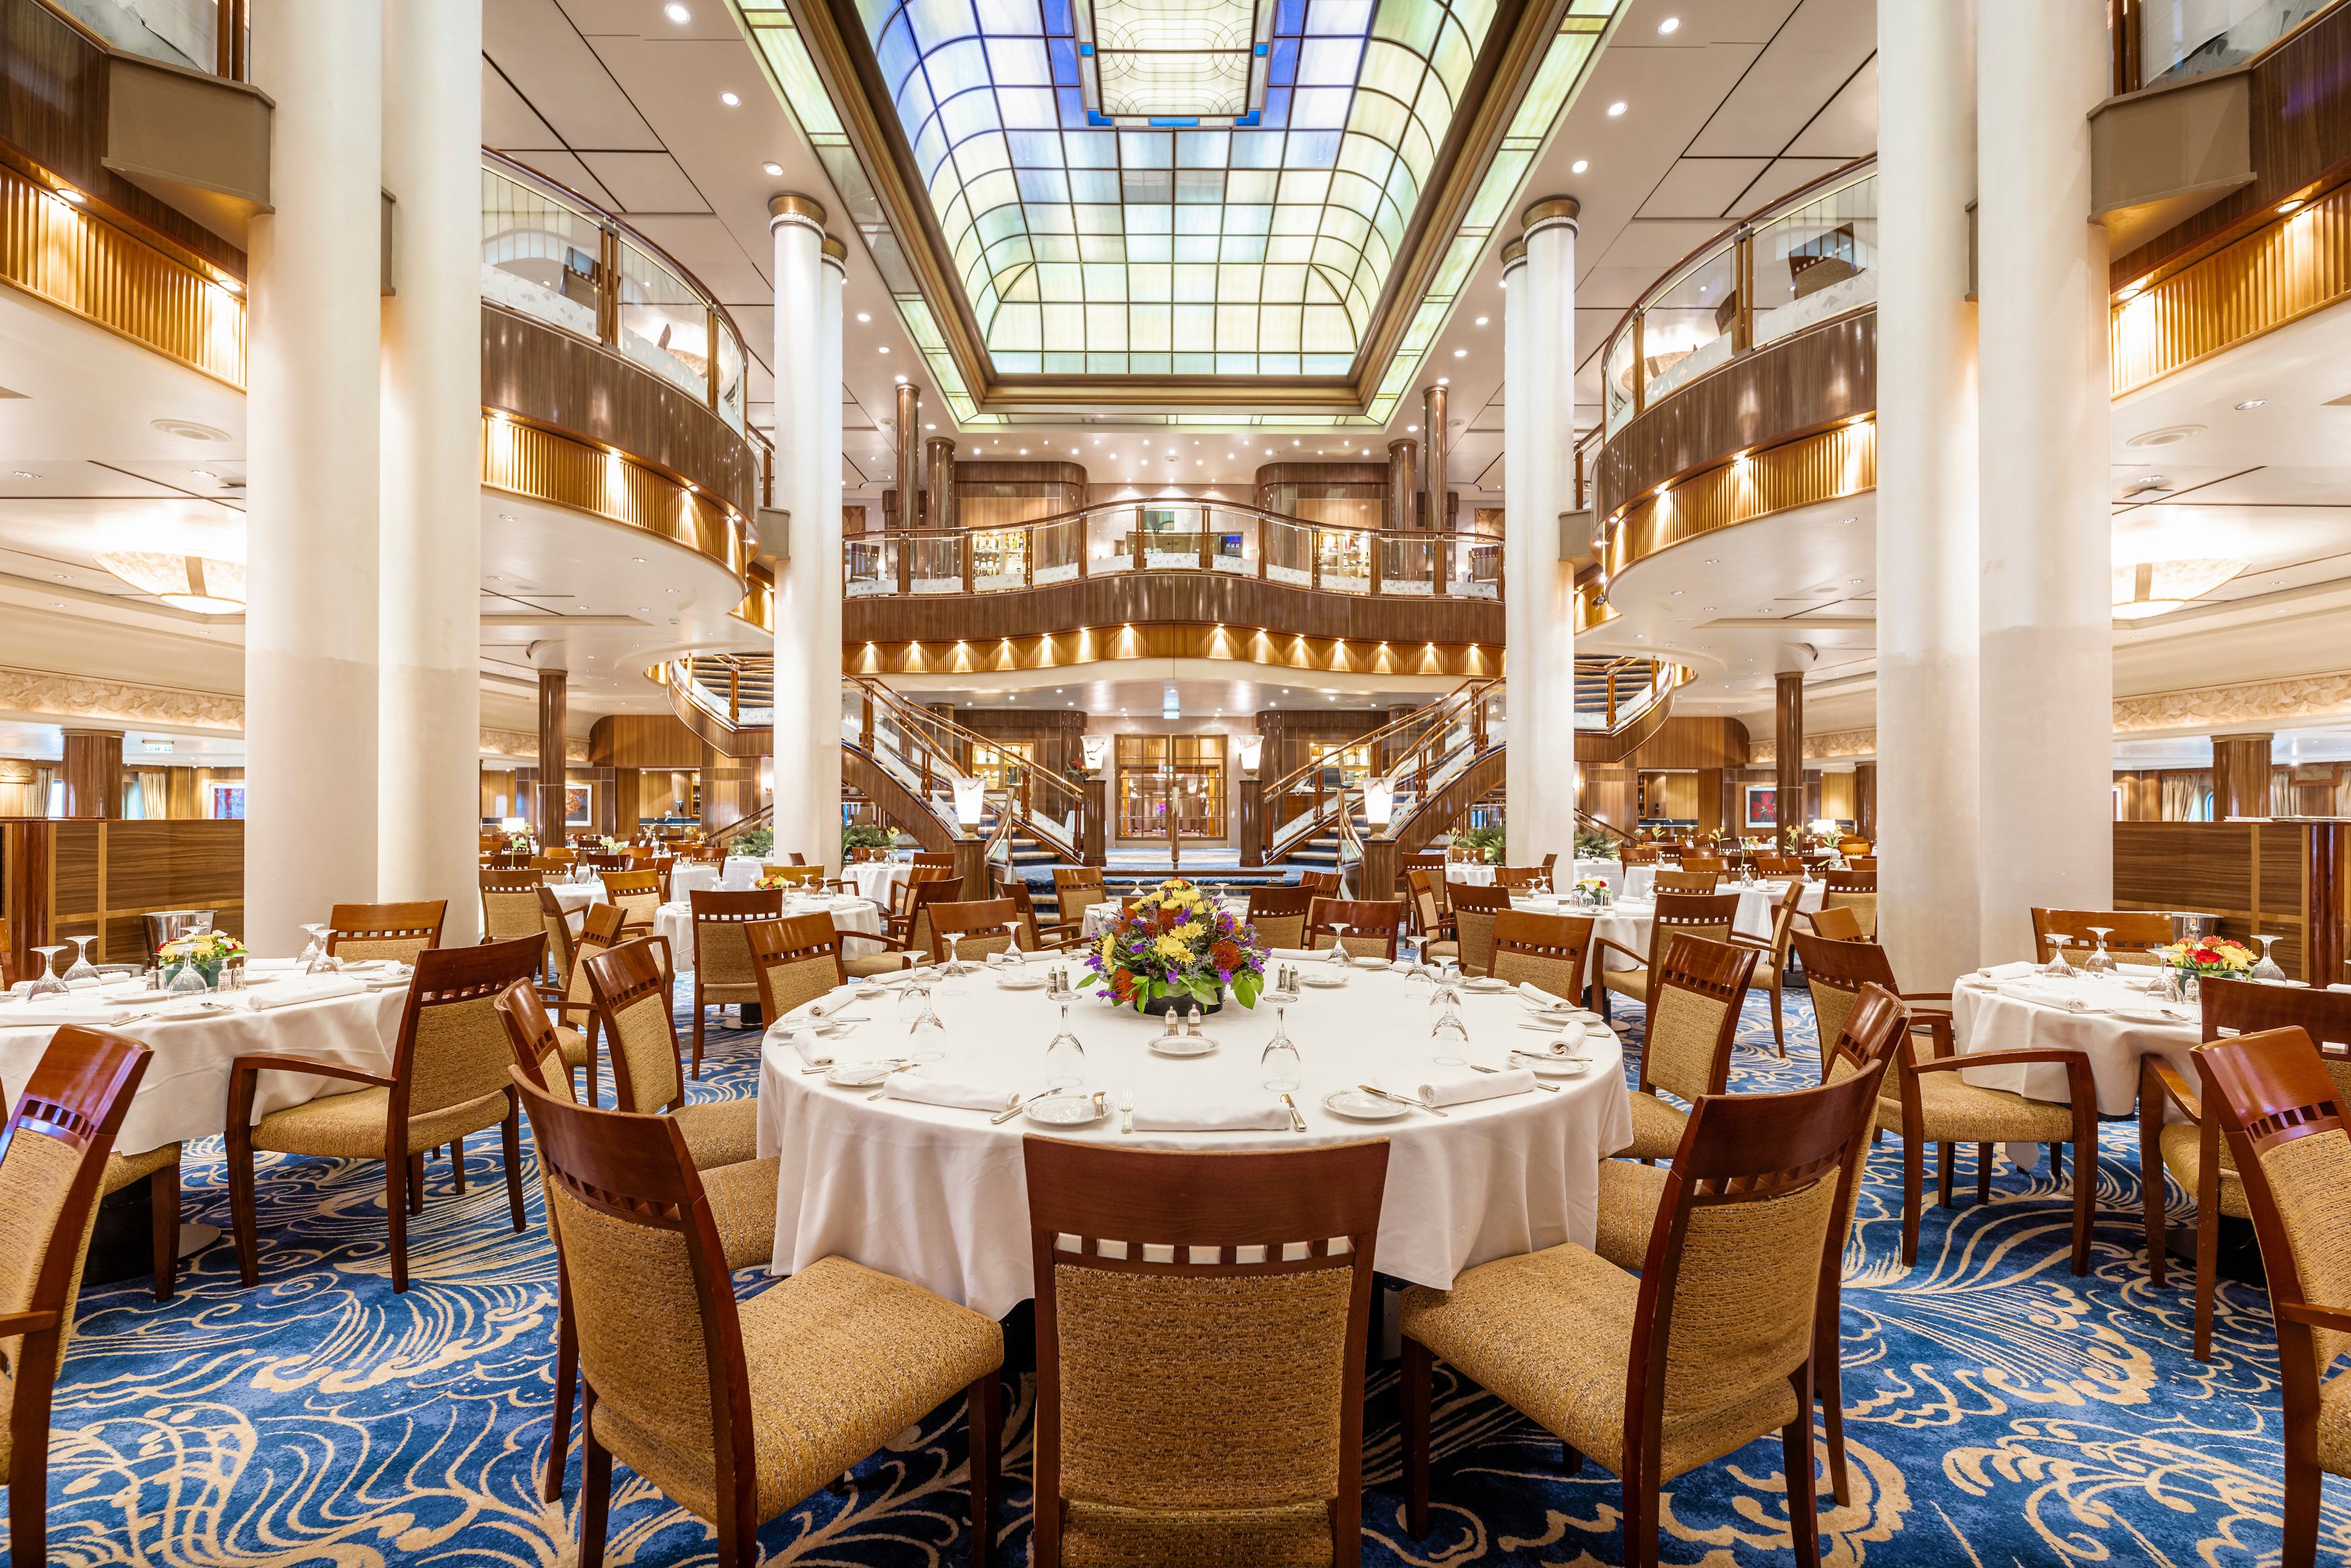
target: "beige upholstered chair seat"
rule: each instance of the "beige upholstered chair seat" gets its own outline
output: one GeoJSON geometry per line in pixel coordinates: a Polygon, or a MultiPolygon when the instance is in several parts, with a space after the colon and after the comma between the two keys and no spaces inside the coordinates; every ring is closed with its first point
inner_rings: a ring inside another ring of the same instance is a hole
{"type": "Polygon", "coordinates": [[[755,979],[739,981],[704,981],[699,990],[700,1000],[706,1005],[756,1005],[760,1002],[755,979]]]}
{"type": "Polygon", "coordinates": [[[1643,1268],[1667,1181],[1667,1169],[1622,1159],[1602,1160],[1599,1172],[1597,1231],[1594,1251],[1607,1262],[1635,1272],[1643,1268]]]}
{"type": "Polygon", "coordinates": [[[698,1171],[729,1271],[737,1271],[771,1262],[775,1235],[780,1161],[775,1156],[763,1159],[747,1159],[698,1171]]]}
{"type": "Polygon", "coordinates": [[[1431,960],[1445,958],[1459,959],[1461,946],[1456,941],[1432,941],[1426,944],[1423,950],[1425,957],[1431,960]]]}
{"type": "Polygon", "coordinates": [[[181,1157],[181,1145],[175,1142],[143,1153],[132,1155],[110,1154],[101,1180],[101,1192],[110,1194],[176,1164],[181,1157]]]}
{"type": "MultiPolygon", "coordinates": [[[[256,1150],[326,1158],[384,1159],[391,1090],[379,1086],[328,1096],[266,1115],[252,1128],[251,1146],[256,1150]]],[[[464,1135],[497,1126],[507,1116],[507,1096],[501,1091],[410,1118],[407,1137],[409,1150],[421,1151],[444,1145],[464,1135]]]]}
{"type": "MultiPolygon", "coordinates": [[[[771,1518],[825,1486],[1002,1362],[1002,1332],[994,1321],[901,1281],[831,1256],[786,1279],[738,1307],[756,1446],[757,1510],[771,1518]]],[[[626,1417],[618,1400],[599,1401],[591,1417],[595,1433],[619,1459],[700,1518],[715,1518],[719,1509],[708,1427],[655,1430],[626,1417]]],[[[641,1277],[636,1287],[659,1295],[686,1293],[648,1316],[691,1323],[697,1313],[686,1278],[641,1277]]],[[[564,1215],[567,1244],[591,1249],[622,1222],[573,1206],[564,1215]]],[[[707,1411],[706,1394],[679,1404],[707,1411]]],[[[655,1356],[646,1361],[647,1371],[669,1363],[655,1356]]],[[[610,1309],[626,1321],[626,1303],[610,1309]]]]}
{"type": "Polygon", "coordinates": [[[590,1049],[583,1032],[570,1025],[558,1024],[554,1027],[561,1048],[562,1058],[567,1068],[579,1068],[587,1066],[590,1060],[590,1049]]]}
{"type": "MultiPolygon", "coordinates": [[[[2160,1156],[2167,1169],[2191,1197],[2199,1190],[2201,1169],[2199,1127],[2187,1122],[2166,1125],[2159,1135],[2160,1156]]],[[[2242,1180],[2228,1161],[2226,1144],[2220,1147],[2221,1162],[2218,1188],[2221,1213],[2244,1220],[2252,1218],[2242,1180]]]]}
{"type": "Polygon", "coordinates": [[[1630,1096],[1635,1139],[1628,1152],[1635,1159],[1671,1158],[1679,1147],[1688,1118],[1688,1112],[1648,1093],[1635,1090],[1630,1096]]]}
{"type": "Polygon", "coordinates": [[[757,1104],[752,1100],[730,1100],[684,1104],[673,1112],[697,1170],[705,1171],[750,1161],[756,1158],[757,1104]]]}
{"type": "MultiPolygon", "coordinates": [[[[1955,1070],[1916,1075],[1927,1135],[1934,1140],[1954,1142],[2063,1142],[2074,1137],[2073,1113],[2069,1105],[2032,1100],[2010,1092],[1982,1088],[1965,1084],[1955,1070]]],[[[1888,1106],[1880,1100],[1881,1125],[1888,1106]]],[[[1901,1126],[1898,1112],[1894,1117],[1894,1130],[1901,1126]]]]}
{"type": "Polygon", "coordinates": [[[842,962],[845,974],[852,979],[869,978],[893,973],[909,967],[912,962],[912,955],[898,951],[883,951],[861,956],[844,956],[842,962]]]}
{"type": "Polygon", "coordinates": [[[1649,994],[1650,971],[1646,968],[1617,970],[1604,967],[1601,971],[1602,984],[1609,992],[1646,1004],[1649,994]]]}
{"type": "MultiPolygon", "coordinates": [[[[1402,1297],[1402,1332],[1501,1398],[1621,1476],[1624,1472],[1625,1401],[1640,1281],[1596,1253],[1571,1244],[1479,1265],[1458,1276],[1450,1293],[1413,1286],[1402,1297]]],[[[1783,1376],[1750,1386],[1735,1380],[1708,1383],[1668,1370],[1669,1380],[1691,1384],[1667,1399],[1660,1448],[1660,1480],[1687,1472],[1797,1418],[1795,1394],[1783,1376]]]]}
{"type": "Polygon", "coordinates": [[[1222,1568],[1228,1564],[1249,1564],[1250,1568],[1327,1568],[1332,1561],[1328,1504],[1313,1503],[1231,1513],[1135,1510],[1102,1503],[1069,1501],[1062,1527],[1061,1560],[1064,1568],[1222,1568]]]}

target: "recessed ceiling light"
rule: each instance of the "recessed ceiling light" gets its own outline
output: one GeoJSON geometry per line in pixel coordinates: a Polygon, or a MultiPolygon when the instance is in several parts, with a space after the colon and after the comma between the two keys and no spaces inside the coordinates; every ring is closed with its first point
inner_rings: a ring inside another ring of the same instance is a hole
{"type": "Polygon", "coordinates": [[[2234,404],[2236,411],[2246,411],[2264,406],[2266,400],[2261,399],[2252,399],[2234,404]]]}
{"type": "Polygon", "coordinates": [[[762,164],[763,172],[771,177],[780,177],[784,172],[783,168],[779,163],[773,161],[768,161],[762,164]]]}
{"type": "MultiPolygon", "coordinates": [[[[2276,210],[2281,215],[2290,215],[2304,205],[2302,199],[2292,199],[2279,204],[2276,210]]],[[[69,199],[78,199],[72,197],[69,192],[69,199]]]]}
{"type": "Polygon", "coordinates": [[[1684,590],[1678,589],[1669,591],[1669,597],[1681,597],[1684,590]]]}
{"type": "Polygon", "coordinates": [[[1571,172],[1577,174],[1581,174],[1588,171],[1590,161],[1580,159],[1575,161],[1571,167],[1571,172]]]}
{"type": "Polygon", "coordinates": [[[1703,611],[1707,613],[1712,613],[1716,611],[1717,607],[1710,605],[1701,607],[1703,611]]]}
{"type": "Polygon", "coordinates": [[[1627,111],[1628,104],[1623,100],[1619,100],[1611,104],[1606,110],[1607,115],[1612,118],[1621,117],[1627,111]]]}
{"type": "Polygon", "coordinates": [[[892,352],[890,347],[886,345],[882,345],[878,347],[878,351],[882,354],[886,355],[892,352]]]}
{"type": "Polygon", "coordinates": [[[937,428],[936,423],[925,423],[925,430],[931,431],[935,431],[937,428]]]}
{"type": "Polygon", "coordinates": [[[57,193],[68,203],[78,205],[83,204],[87,199],[83,193],[78,191],[68,189],[61,189],[57,193]]]}
{"type": "Polygon", "coordinates": [[[679,590],[674,587],[664,588],[665,595],[676,595],[679,590]]]}
{"type": "Polygon", "coordinates": [[[1474,326],[1483,327],[1489,324],[1489,317],[1484,316],[1475,317],[1474,326]]]}
{"type": "Polygon", "coordinates": [[[214,472],[204,470],[193,470],[191,474],[194,477],[209,480],[215,480],[219,477],[214,472]]]}
{"type": "Polygon", "coordinates": [[[1718,565],[1718,560],[1710,558],[1704,560],[1703,565],[1708,566],[1712,566],[1718,565]]]}
{"type": "Polygon", "coordinates": [[[1455,358],[1466,358],[1468,351],[1466,348],[1457,348],[1453,352],[1455,358]]]}
{"type": "Polygon", "coordinates": [[[633,556],[631,559],[632,564],[636,564],[640,565],[646,564],[646,557],[633,556]]]}
{"type": "Polygon", "coordinates": [[[685,5],[672,0],[664,7],[664,14],[673,23],[682,25],[691,21],[691,13],[685,5]]]}
{"type": "Polygon", "coordinates": [[[651,606],[642,606],[638,607],[638,613],[643,614],[651,613],[651,606]]]}
{"type": "Polygon", "coordinates": [[[893,377],[893,384],[905,384],[908,379],[904,374],[898,374],[893,377]]]}
{"type": "Polygon", "coordinates": [[[1668,16],[1660,21],[1657,31],[1661,35],[1670,35],[1677,31],[1680,24],[1679,17],[1668,16]]]}
{"type": "Polygon", "coordinates": [[[1860,586],[1865,580],[1860,577],[1848,578],[1848,586],[1860,586]]]}
{"type": "Polygon", "coordinates": [[[723,91],[720,95],[720,101],[727,107],[738,107],[741,100],[737,95],[731,91],[723,91]]]}
{"type": "Polygon", "coordinates": [[[517,521],[516,515],[512,514],[500,513],[499,519],[504,522],[512,523],[517,521]]]}
{"type": "Polygon", "coordinates": [[[872,318],[870,314],[865,312],[859,312],[855,318],[861,323],[870,323],[872,318]]]}
{"type": "Polygon", "coordinates": [[[1437,385],[1441,386],[1449,386],[1449,378],[1441,377],[1437,379],[1437,385]]]}
{"type": "Polygon", "coordinates": [[[1419,427],[1416,424],[1409,424],[1407,428],[1408,432],[1418,432],[1419,427]]]}

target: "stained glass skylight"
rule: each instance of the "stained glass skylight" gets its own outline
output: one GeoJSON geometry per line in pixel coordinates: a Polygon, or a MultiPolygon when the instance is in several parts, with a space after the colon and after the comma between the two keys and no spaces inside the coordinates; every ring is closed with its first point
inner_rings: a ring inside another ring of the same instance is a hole
{"type": "Polygon", "coordinates": [[[1081,59],[1092,58],[1095,69],[1094,101],[1110,119],[1238,119],[1249,113],[1258,30],[1256,0],[1094,0],[1091,7],[1092,44],[1081,44],[1081,59]]]}

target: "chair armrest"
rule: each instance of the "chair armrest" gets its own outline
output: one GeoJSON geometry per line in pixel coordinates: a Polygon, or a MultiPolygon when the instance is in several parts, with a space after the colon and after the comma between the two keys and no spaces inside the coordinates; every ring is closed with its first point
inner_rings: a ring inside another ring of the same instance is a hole
{"type": "Polygon", "coordinates": [[[0,1338],[11,1338],[57,1328],[60,1323],[60,1314],[55,1311],[40,1310],[0,1314],[0,1338]]]}
{"type": "Polygon", "coordinates": [[[2308,1326],[2351,1333],[2351,1309],[2310,1303],[2273,1303],[2273,1310],[2277,1318],[2308,1326]]]}
{"type": "Polygon", "coordinates": [[[1775,944],[1770,941],[1734,932],[1726,945],[1738,949],[1769,954],[1776,953],[1777,950],[1775,944]]]}
{"type": "Polygon", "coordinates": [[[235,1057],[231,1065],[232,1078],[265,1071],[282,1071],[345,1080],[371,1086],[393,1087],[395,1081],[391,1075],[369,1073],[341,1064],[299,1057],[254,1054],[235,1057]]]}
{"type": "Polygon", "coordinates": [[[1930,1002],[1937,1001],[1949,1002],[1953,1001],[1953,993],[1947,992],[1896,992],[1897,999],[1906,1002],[1930,1002]]]}
{"type": "Polygon", "coordinates": [[[2078,1063],[2086,1067],[2088,1060],[2087,1053],[2078,1050],[2053,1048],[2035,1048],[1956,1055],[1912,1064],[1912,1071],[1917,1073],[1946,1071],[1981,1066],[2043,1063],[2067,1065],[2078,1063]]]}
{"type": "Polygon", "coordinates": [[[2143,1099],[2147,1098],[2149,1080],[2193,1122],[2199,1124],[2203,1121],[2199,1097],[2189,1086],[2176,1066],[2165,1057],[2152,1054],[2141,1055],[2141,1095],[2143,1099]]]}
{"type": "Polygon", "coordinates": [[[1646,969],[1648,962],[1646,955],[1637,953],[1609,938],[1602,937],[1594,940],[1593,946],[1595,952],[1601,950],[1613,950],[1633,960],[1637,966],[1646,969]]]}

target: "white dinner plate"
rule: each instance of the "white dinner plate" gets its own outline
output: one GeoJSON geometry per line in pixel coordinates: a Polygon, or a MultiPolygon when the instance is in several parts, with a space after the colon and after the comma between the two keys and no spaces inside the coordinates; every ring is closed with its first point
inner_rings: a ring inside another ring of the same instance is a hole
{"type": "Polygon", "coordinates": [[[1510,983],[1493,977],[1472,977],[1462,981],[1463,989],[1473,992],[1487,993],[1499,992],[1513,989],[1510,983]]]}
{"type": "Polygon", "coordinates": [[[1217,1049],[1217,1042],[1206,1036],[1162,1036],[1150,1043],[1149,1048],[1155,1054],[1169,1057],[1185,1058],[1205,1055],[1217,1049]]]}
{"type": "Polygon", "coordinates": [[[1347,982],[1348,975],[1343,972],[1333,972],[1325,966],[1301,967],[1299,978],[1302,984],[1318,989],[1334,989],[1343,987],[1347,982]]]}
{"type": "Polygon", "coordinates": [[[1354,968],[1371,970],[1386,970],[1391,961],[1383,957],[1364,955],[1351,958],[1350,962],[1354,968]]]}
{"type": "Polygon", "coordinates": [[[1024,1108],[1027,1118],[1042,1125],[1061,1127],[1084,1126],[1101,1119],[1109,1114],[1110,1100],[1104,1096],[1099,1109],[1092,1094],[1054,1094],[1032,1101],[1024,1108]]]}
{"type": "Polygon", "coordinates": [[[1363,1121],[1386,1121],[1395,1119],[1408,1113],[1410,1106],[1366,1094],[1357,1089],[1348,1088],[1326,1096],[1322,1102],[1324,1108],[1341,1116],[1363,1121]]]}
{"type": "Polygon", "coordinates": [[[827,1081],[839,1086],[856,1088],[870,1088],[881,1084],[900,1068],[896,1064],[887,1062],[853,1061],[836,1063],[826,1074],[827,1081]]]}
{"type": "Polygon", "coordinates": [[[1022,992],[1044,989],[1048,982],[1046,975],[1014,971],[998,972],[996,979],[997,985],[1003,990],[1022,992]]]}
{"type": "Polygon", "coordinates": [[[1578,1077],[1588,1072],[1593,1063],[1586,1057],[1549,1057],[1521,1054],[1512,1057],[1512,1065],[1523,1065],[1541,1077],[1578,1077]]]}

